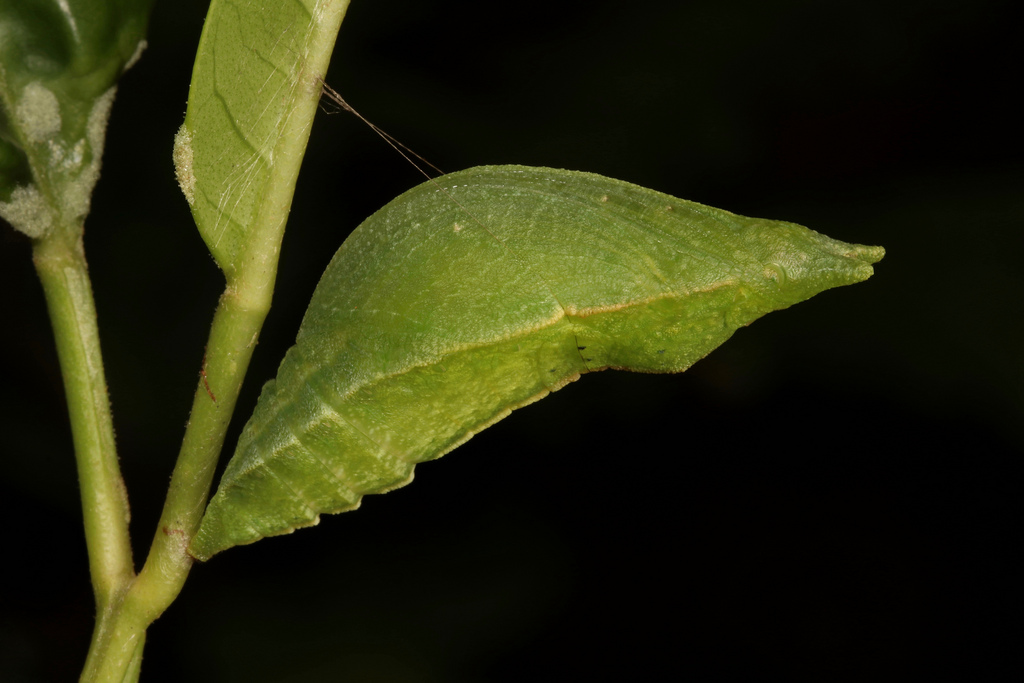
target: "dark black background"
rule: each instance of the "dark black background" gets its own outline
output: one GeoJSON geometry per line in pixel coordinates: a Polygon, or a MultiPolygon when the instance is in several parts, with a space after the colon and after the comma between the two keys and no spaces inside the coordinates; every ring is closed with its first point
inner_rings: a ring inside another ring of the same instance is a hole
{"type": "MultiPolygon", "coordinates": [[[[354,0],[327,80],[362,113],[447,171],[480,164],[519,163],[594,171],[744,214],[795,221],[847,241],[884,245],[889,253],[869,282],[831,292],[759,321],[682,376],[643,376],[609,372],[586,378],[491,428],[440,461],[419,466],[415,484],[293,535],[233,550],[194,570],[178,602],[149,631],[143,681],[241,681],[804,680],[826,681],[997,680],[1020,646],[1011,592],[1021,454],[1024,182],[1020,106],[1020,24],[1012,2],[977,0],[814,2],[794,0],[602,1],[354,0]]],[[[222,284],[172,177],[171,140],[184,115],[192,59],[202,26],[203,2],[157,1],[145,58],[122,80],[86,237],[138,562],[145,555],[183,429],[212,311],[222,284]]],[[[3,377],[0,479],[4,577],[0,596],[0,678],[6,681],[73,681],[82,663],[93,621],[71,446],[57,363],[27,240],[5,227],[0,232],[3,377]]],[[[284,244],[277,293],[238,410],[243,419],[291,341],[320,271],[358,222],[422,178],[351,115],[320,115],[316,123],[284,244]]]]}

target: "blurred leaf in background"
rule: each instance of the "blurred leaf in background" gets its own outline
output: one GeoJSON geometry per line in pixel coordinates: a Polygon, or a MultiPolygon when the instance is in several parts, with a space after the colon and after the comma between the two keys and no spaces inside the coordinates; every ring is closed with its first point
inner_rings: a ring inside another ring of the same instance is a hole
{"type": "Polygon", "coordinates": [[[80,232],[99,173],[106,127],[118,77],[138,59],[145,46],[144,38],[151,0],[32,0],[28,2],[0,1],[0,217],[32,238],[41,238],[57,226],[80,232]]]}

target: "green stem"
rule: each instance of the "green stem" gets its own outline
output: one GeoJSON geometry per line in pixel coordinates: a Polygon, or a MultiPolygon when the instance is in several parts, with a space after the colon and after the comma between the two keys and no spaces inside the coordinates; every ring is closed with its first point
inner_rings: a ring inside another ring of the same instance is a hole
{"type": "Polygon", "coordinates": [[[142,658],[146,637],[145,631],[143,632],[138,640],[133,654],[124,677],[121,683],[136,683],[140,679],[142,658]]]}
{"type": "MultiPolygon", "coordinates": [[[[282,237],[320,91],[319,74],[324,74],[348,0],[325,0],[316,2],[310,31],[288,115],[282,120],[270,167],[251,226],[247,230],[244,251],[222,265],[228,281],[214,318],[186,432],[173,473],[166,501],[145,565],[127,591],[118,595],[109,612],[98,624],[81,682],[124,683],[137,670],[146,629],[173,601],[180,592],[194,561],[187,548],[202,519],[212,480],[237,398],[263,323],[270,307],[282,237]]],[[[208,19],[208,27],[217,23],[208,19]]]]}
{"type": "Polygon", "coordinates": [[[115,605],[135,577],[128,528],[128,502],[117,459],[112,421],[100,347],[95,306],[79,229],[53,230],[51,235],[35,243],[33,255],[35,266],[43,287],[52,324],[65,388],[81,490],[85,531],[90,569],[99,620],[115,605]]]}
{"type": "Polygon", "coordinates": [[[218,459],[245,374],[261,327],[269,308],[276,267],[276,254],[270,269],[260,269],[261,282],[245,287],[228,287],[215,314],[202,370],[194,397],[190,419],[171,481],[165,505],[145,566],[118,607],[115,616],[93,643],[81,681],[121,681],[135,651],[134,644],[144,638],[146,627],[167,608],[180,592],[193,562],[186,549],[201,520],[218,459]]]}
{"type": "Polygon", "coordinates": [[[154,619],[177,595],[193,562],[186,549],[201,520],[214,472],[240,389],[263,322],[269,309],[275,273],[270,273],[259,289],[249,288],[243,296],[232,286],[224,293],[214,318],[203,368],[194,398],[190,420],[171,482],[165,506],[151,548],[149,557],[132,591],[132,598],[148,605],[154,619]]]}

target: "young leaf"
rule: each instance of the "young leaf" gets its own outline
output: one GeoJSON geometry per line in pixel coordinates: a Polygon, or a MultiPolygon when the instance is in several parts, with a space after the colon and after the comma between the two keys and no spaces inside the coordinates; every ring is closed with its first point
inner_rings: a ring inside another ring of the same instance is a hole
{"type": "Polygon", "coordinates": [[[89,209],[92,190],[98,178],[106,125],[118,77],[141,54],[151,0],[0,0],[0,216],[32,238],[43,238],[58,226],[78,232],[89,209]]]}
{"type": "Polygon", "coordinates": [[[321,91],[323,77],[349,0],[297,0],[293,2],[259,0],[213,0],[205,23],[193,72],[186,118],[175,139],[174,156],[177,177],[200,232],[218,265],[231,277],[248,249],[256,249],[257,260],[266,260],[265,252],[278,250],[297,175],[321,91]]]}
{"type": "Polygon", "coordinates": [[[842,243],[792,223],[746,218],[597,175],[528,167],[479,167],[424,183],[396,199],[363,223],[339,249],[318,286],[297,337],[274,379],[265,387],[189,551],[202,560],[226,548],[316,523],[319,514],[355,508],[362,495],[390,490],[410,481],[414,464],[440,456],[506,415],[593,370],[617,368],[648,372],[680,372],[704,356],[741,327],[768,312],[790,306],[826,289],[868,279],[884,249],[842,243]]]}

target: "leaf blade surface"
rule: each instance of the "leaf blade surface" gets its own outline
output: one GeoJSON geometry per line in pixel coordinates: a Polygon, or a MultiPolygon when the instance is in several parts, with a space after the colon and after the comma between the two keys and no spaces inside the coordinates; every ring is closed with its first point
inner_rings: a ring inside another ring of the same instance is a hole
{"type": "Polygon", "coordinates": [[[215,260],[229,277],[239,269],[247,254],[278,250],[295,182],[319,99],[324,74],[349,0],[296,0],[287,3],[269,0],[214,0],[206,19],[193,72],[185,121],[175,139],[174,158],[178,182],[190,205],[197,227],[215,260]]]}

